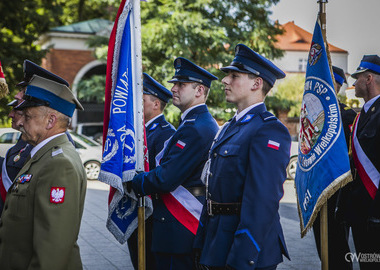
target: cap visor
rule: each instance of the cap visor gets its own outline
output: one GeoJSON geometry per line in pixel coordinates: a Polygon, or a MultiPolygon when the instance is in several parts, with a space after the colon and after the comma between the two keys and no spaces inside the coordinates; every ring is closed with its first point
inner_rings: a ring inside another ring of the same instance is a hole
{"type": "Polygon", "coordinates": [[[8,106],[12,106],[13,108],[16,104],[17,106],[18,100],[15,99],[13,100],[6,105],[8,106]]]}
{"type": "Polygon", "coordinates": [[[31,107],[45,106],[47,105],[44,105],[38,102],[32,101],[23,100],[22,102],[14,107],[15,110],[22,110],[26,108],[31,107]]]}
{"type": "Polygon", "coordinates": [[[368,70],[369,69],[362,69],[360,70],[355,71],[352,75],[351,73],[351,76],[352,78],[357,79],[357,75],[364,72],[368,70]]]}
{"type": "Polygon", "coordinates": [[[243,73],[252,73],[248,71],[244,69],[244,70],[239,68],[235,66],[226,66],[228,67],[224,67],[220,68],[220,70],[226,73],[228,73],[230,71],[235,71],[243,73]]]}
{"type": "Polygon", "coordinates": [[[195,81],[183,79],[173,78],[170,80],[166,82],[170,83],[183,82],[197,82],[195,81]]]}
{"type": "Polygon", "coordinates": [[[22,81],[17,84],[15,85],[18,87],[24,87],[28,85],[29,84],[25,81],[22,81]]]}

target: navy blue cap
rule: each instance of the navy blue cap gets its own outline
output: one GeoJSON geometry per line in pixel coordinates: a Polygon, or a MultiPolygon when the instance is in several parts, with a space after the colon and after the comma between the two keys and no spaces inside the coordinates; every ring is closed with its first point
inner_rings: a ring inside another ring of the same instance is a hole
{"type": "Polygon", "coordinates": [[[377,55],[364,55],[358,68],[357,69],[351,76],[352,77],[356,79],[357,79],[357,75],[366,71],[370,71],[376,73],[376,74],[380,74],[380,57],[377,55]]]}
{"type": "Polygon", "coordinates": [[[174,62],[175,74],[172,79],[168,83],[185,82],[197,82],[202,84],[209,88],[210,88],[212,80],[218,80],[218,78],[206,70],[200,67],[188,60],[182,57],[177,57],[174,62]]]}
{"type": "Polygon", "coordinates": [[[340,84],[341,85],[343,85],[343,83],[347,83],[346,77],[344,72],[343,69],[340,68],[335,66],[332,66],[333,70],[334,77],[336,82],[340,84]]]}
{"type": "Polygon", "coordinates": [[[220,68],[223,72],[227,72],[231,70],[243,73],[251,73],[262,78],[263,79],[272,86],[275,84],[276,79],[280,79],[286,77],[285,73],[276,66],[270,61],[243,44],[238,44],[235,48],[235,56],[232,62],[229,66],[220,68]]]}
{"type": "Polygon", "coordinates": [[[166,88],[149,75],[145,73],[143,73],[143,93],[146,94],[155,96],[161,100],[166,103],[168,103],[169,99],[172,98],[172,93],[166,88]]]}
{"type": "Polygon", "coordinates": [[[65,80],[62,78],[43,68],[34,63],[29,60],[24,60],[23,67],[24,74],[24,78],[22,82],[18,83],[17,86],[22,87],[26,87],[33,76],[33,75],[37,75],[44,78],[54,81],[58,83],[63,84],[69,87],[69,83],[65,80]]]}
{"type": "Polygon", "coordinates": [[[33,107],[44,106],[49,107],[70,117],[72,117],[75,109],[83,110],[83,108],[72,92],[66,85],[58,83],[58,82],[41,77],[37,75],[34,75],[29,82],[27,86],[25,94],[22,102],[13,108],[18,110],[22,110],[29,107],[33,107]]]}

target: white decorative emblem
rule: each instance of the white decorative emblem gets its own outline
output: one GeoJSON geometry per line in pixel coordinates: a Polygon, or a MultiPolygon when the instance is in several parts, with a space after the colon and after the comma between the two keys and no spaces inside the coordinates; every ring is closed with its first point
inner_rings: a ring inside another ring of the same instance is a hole
{"type": "Polygon", "coordinates": [[[65,188],[63,187],[53,187],[51,188],[50,201],[51,203],[55,203],[57,204],[62,203],[64,202],[65,192],[65,188]]]}

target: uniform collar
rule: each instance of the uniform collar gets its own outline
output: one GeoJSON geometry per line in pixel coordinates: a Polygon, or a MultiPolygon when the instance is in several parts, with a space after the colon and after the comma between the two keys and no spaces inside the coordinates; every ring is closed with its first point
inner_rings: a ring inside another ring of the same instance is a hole
{"type": "Polygon", "coordinates": [[[242,111],[238,113],[236,112],[234,117],[236,118],[236,121],[238,121],[252,109],[255,107],[259,106],[260,105],[265,103],[262,102],[258,102],[260,103],[256,103],[246,108],[242,111]]]}
{"type": "Polygon", "coordinates": [[[377,95],[377,96],[373,98],[364,104],[363,108],[365,112],[366,113],[367,113],[369,109],[378,98],[380,98],[380,95],[377,95]]]}
{"type": "Polygon", "coordinates": [[[54,135],[44,140],[38,144],[34,147],[32,149],[30,153],[31,157],[32,157],[36,154],[39,149],[40,149],[45,145],[52,140],[57,137],[66,134],[64,133],[60,133],[55,135],[54,135]]]}
{"type": "Polygon", "coordinates": [[[146,123],[145,124],[146,129],[152,122],[153,122],[158,118],[164,115],[162,113],[160,114],[155,117],[151,119],[146,123]]]}
{"type": "Polygon", "coordinates": [[[187,114],[192,110],[198,107],[205,105],[205,103],[200,103],[202,104],[199,104],[189,108],[182,113],[181,118],[182,121],[186,118],[187,114]]]}

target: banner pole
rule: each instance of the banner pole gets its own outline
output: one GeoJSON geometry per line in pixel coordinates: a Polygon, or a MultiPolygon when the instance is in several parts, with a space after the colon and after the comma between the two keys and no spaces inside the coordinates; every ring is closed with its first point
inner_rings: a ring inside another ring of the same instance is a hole
{"type": "MultiPolygon", "coordinates": [[[[131,63],[135,64],[134,71],[134,86],[136,90],[134,95],[136,108],[135,112],[136,148],[136,171],[140,172],[144,171],[144,129],[143,106],[142,60],[141,39],[141,30],[140,7],[140,0],[133,0],[133,7],[132,11],[133,15],[133,56],[136,60],[131,63]]],[[[143,197],[138,199],[138,264],[138,270],[146,270],[146,257],[145,250],[146,252],[145,233],[145,197],[143,197]]]]}
{"type": "MultiPolygon", "coordinates": [[[[320,236],[321,246],[320,244],[321,252],[321,270],[329,270],[328,257],[328,205],[327,201],[321,208],[320,213],[320,236]]],[[[331,75],[333,76],[331,64],[330,54],[329,52],[328,45],[326,37],[326,4],[329,0],[319,0],[319,4],[320,8],[319,13],[319,17],[321,26],[322,34],[325,45],[331,75]]],[[[334,81],[334,77],[333,78],[334,81]]]]}
{"type": "Polygon", "coordinates": [[[141,197],[139,198],[138,207],[138,269],[141,270],[145,270],[146,268],[146,264],[145,243],[145,197],[141,197]]]}
{"type": "Polygon", "coordinates": [[[329,269],[328,260],[328,225],[327,227],[328,221],[328,216],[327,212],[328,212],[327,202],[321,207],[320,214],[320,236],[321,246],[320,244],[321,252],[321,269],[323,270],[327,270],[329,269]]]}

